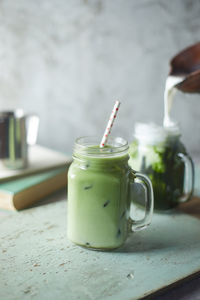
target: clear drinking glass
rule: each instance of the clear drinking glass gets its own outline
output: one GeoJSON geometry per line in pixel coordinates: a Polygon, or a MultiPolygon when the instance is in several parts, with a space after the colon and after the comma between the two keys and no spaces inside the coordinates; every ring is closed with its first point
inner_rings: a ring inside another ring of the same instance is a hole
{"type": "Polygon", "coordinates": [[[22,169],[28,167],[28,149],[29,145],[33,145],[36,143],[38,131],[39,123],[39,117],[35,115],[25,115],[22,109],[18,109],[15,111],[1,111],[0,114],[0,169],[22,169]]]}

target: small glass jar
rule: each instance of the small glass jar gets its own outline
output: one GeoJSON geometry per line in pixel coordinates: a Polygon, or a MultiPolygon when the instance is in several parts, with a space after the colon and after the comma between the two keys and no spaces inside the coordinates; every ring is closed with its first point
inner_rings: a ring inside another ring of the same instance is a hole
{"type": "Polygon", "coordinates": [[[157,210],[168,210],[173,208],[181,202],[184,202],[190,199],[193,191],[194,179],[194,168],[192,160],[186,151],[185,147],[180,139],[181,135],[180,130],[177,125],[168,129],[153,124],[137,123],[135,127],[134,140],[130,146],[129,153],[130,157],[129,164],[133,169],[142,172],[148,176],[152,182],[154,193],[154,208],[157,210]]]}
{"type": "Polygon", "coordinates": [[[130,232],[143,229],[150,224],[153,208],[153,193],[151,183],[146,176],[135,172],[129,167],[128,162],[129,157],[128,152],[128,144],[123,138],[109,138],[107,145],[103,149],[98,146],[100,139],[96,137],[83,137],[76,140],[73,157],[73,162],[69,168],[68,177],[68,203],[67,234],[69,239],[76,244],[89,248],[104,250],[114,249],[121,246],[125,241],[130,232]],[[139,180],[147,188],[146,199],[146,211],[145,216],[142,220],[134,221],[130,218],[130,210],[131,198],[130,193],[131,191],[130,186],[135,180],[139,180]]]}

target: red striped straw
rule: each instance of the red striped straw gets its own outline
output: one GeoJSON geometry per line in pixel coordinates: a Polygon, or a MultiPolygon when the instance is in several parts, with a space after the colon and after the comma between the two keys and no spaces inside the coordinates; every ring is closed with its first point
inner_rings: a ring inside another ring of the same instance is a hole
{"type": "Polygon", "coordinates": [[[106,145],[108,137],[110,133],[115,119],[118,111],[119,110],[120,102],[118,101],[116,101],[111,114],[110,117],[110,118],[105,131],[102,139],[100,144],[100,148],[102,148],[106,145]]]}

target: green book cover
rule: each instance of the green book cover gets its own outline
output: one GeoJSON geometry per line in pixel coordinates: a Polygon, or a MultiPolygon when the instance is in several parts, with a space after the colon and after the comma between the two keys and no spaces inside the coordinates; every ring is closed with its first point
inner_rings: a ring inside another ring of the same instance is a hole
{"type": "Polygon", "coordinates": [[[47,180],[48,179],[55,176],[60,173],[65,171],[67,169],[65,168],[60,168],[58,169],[57,169],[41,173],[40,174],[30,175],[29,176],[10,181],[6,182],[0,183],[0,191],[4,191],[4,192],[12,194],[16,194],[20,192],[40,183],[47,180]]]}
{"type": "Polygon", "coordinates": [[[68,166],[48,171],[12,180],[6,182],[0,183],[0,208],[9,209],[15,209],[19,210],[27,207],[31,205],[42,198],[62,188],[67,185],[67,176],[68,166]]]}

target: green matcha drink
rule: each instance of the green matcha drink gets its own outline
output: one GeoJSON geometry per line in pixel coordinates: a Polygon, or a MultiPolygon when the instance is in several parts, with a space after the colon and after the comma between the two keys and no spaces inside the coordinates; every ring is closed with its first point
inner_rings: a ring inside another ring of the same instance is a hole
{"type": "MultiPolygon", "coordinates": [[[[135,175],[128,165],[128,145],[126,141],[120,138],[110,139],[107,147],[101,148],[97,145],[99,140],[91,137],[81,138],[76,141],[74,152],[74,160],[69,170],[68,177],[68,219],[67,230],[68,238],[75,243],[86,247],[98,249],[113,249],[122,245],[126,239],[131,227],[131,219],[129,218],[130,206],[130,183],[133,182],[135,175]]],[[[146,218],[145,223],[149,223],[151,211],[147,213],[148,217],[146,218]]]]}
{"type": "Polygon", "coordinates": [[[180,140],[180,131],[177,126],[171,127],[170,131],[158,126],[154,124],[146,124],[141,123],[136,124],[135,133],[135,139],[130,146],[129,152],[130,156],[129,164],[133,168],[148,175],[152,182],[154,193],[154,206],[156,210],[168,210],[173,208],[181,202],[183,202],[189,199],[192,193],[194,180],[193,167],[193,163],[188,155],[184,146],[180,140]]]}

